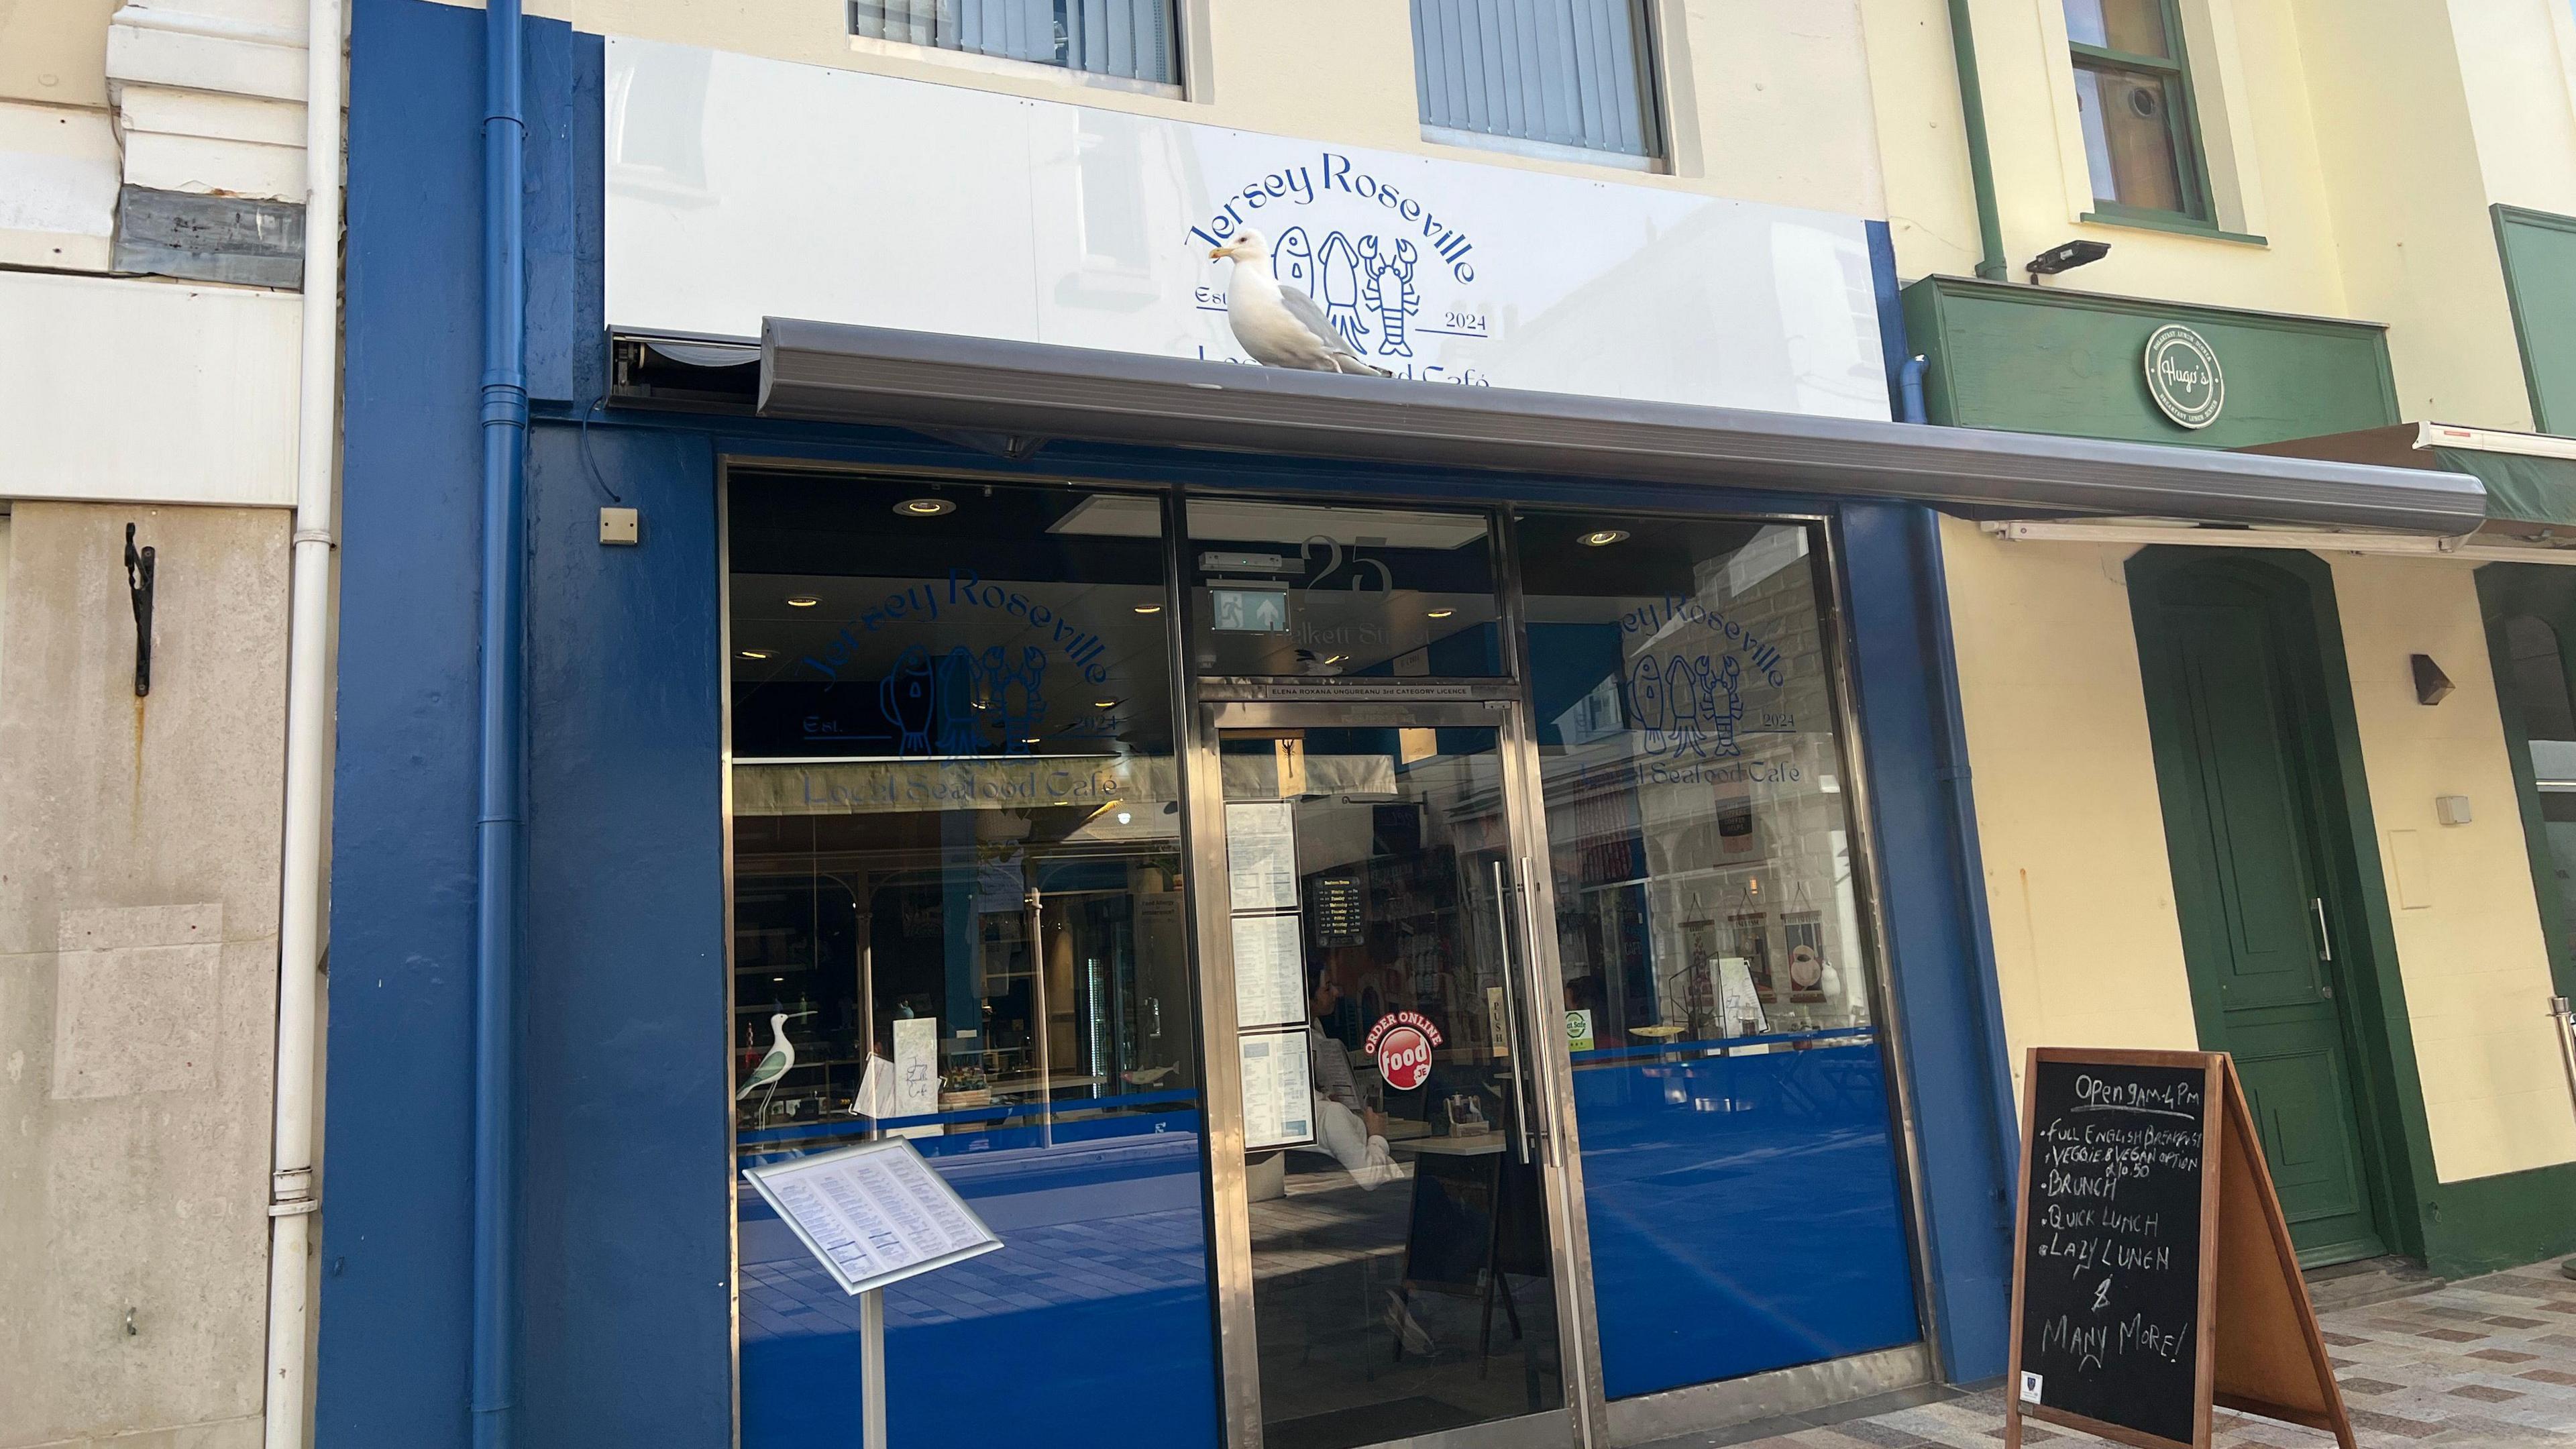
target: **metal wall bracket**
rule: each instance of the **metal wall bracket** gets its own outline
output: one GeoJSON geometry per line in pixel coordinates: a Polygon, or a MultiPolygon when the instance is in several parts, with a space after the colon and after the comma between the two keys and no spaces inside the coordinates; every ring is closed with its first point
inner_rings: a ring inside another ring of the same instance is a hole
{"type": "Polygon", "coordinates": [[[320,1203],[313,1193],[312,1169],[308,1167],[279,1170],[272,1173],[272,1201],[267,1211],[271,1218],[309,1214],[318,1211],[320,1203]]]}
{"type": "Polygon", "coordinates": [[[136,630],[134,694],[143,697],[149,695],[156,563],[156,549],[149,546],[137,549],[135,542],[137,526],[130,521],[126,527],[124,558],[136,630]]]}

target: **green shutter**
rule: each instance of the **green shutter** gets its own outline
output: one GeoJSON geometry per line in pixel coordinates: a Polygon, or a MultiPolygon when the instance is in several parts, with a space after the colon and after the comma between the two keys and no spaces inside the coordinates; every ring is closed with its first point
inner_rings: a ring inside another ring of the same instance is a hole
{"type": "Polygon", "coordinates": [[[2576,218],[2500,205],[2492,208],[2510,301],[2537,428],[2544,432],[2576,436],[2576,218]]]}

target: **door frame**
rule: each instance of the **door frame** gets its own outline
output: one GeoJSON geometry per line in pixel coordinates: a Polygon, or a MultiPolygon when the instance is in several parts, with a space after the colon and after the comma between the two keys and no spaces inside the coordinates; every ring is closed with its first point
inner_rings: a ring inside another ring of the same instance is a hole
{"type": "Polygon", "coordinates": [[[2547,840],[2535,769],[2524,720],[2525,705],[2514,660],[2503,631],[2509,618],[2527,615],[2550,627],[2557,638],[2561,669],[2576,694],[2576,581],[2553,567],[2508,563],[2481,565],[2475,576],[2504,736],[2553,981],[2559,995],[2576,997],[2576,947],[2571,947],[2565,905],[2552,880],[2557,864],[2547,840]]]}
{"type": "Polygon", "coordinates": [[[1238,1061],[1221,1047],[1236,1036],[1219,734],[1243,729],[1386,727],[1495,729],[1499,787],[1519,920],[1500,922],[1505,963],[1526,1018],[1518,1048],[1533,1075],[1540,1178],[1546,1198],[1563,1408],[1477,1425],[1460,1442],[1601,1445],[1601,1392],[1568,1050],[1562,1031],[1545,1030],[1539,1010],[1555,966],[1552,938],[1542,945],[1536,922],[1552,918],[1552,907],[1532,885],[1533,839],[1544,840],[1540,800],[1528,790],[1536,776],[1535,745],[1509,645],[1504,657],[1515,678],[1364,680],[1339,688],[1332,682],[1207,678],[1191,707],[1190,778],[1215,818],[1189,838],[1190,903],[1199,925],[1199,986],[1212,1204],[1216,1302],[1229,1446],[1258,1449],[1264,1436],[1238,1061]],[[1550,1422],[1561,1413],[1569,1432],[1559,1436],[1550,1422]]]}
{"type": "MultiPolygon", "coordinates": [[[[1181,488],[1170,493],[1164,540],[1172,627],[1167,631],[1187,869],[1212,882],[1226,878],[1222,793],[1214,724],[1218,707],[1322,703],[1466,707],[1481,714],[1486,701],[1506,703],[1505,769],[1516,774],[1507,817],[1523,870],[1524,923],[1555,921],[1542,768],[1531,712],[1518,532],[1523,513],[1615,513],[1626,517],[1729,518],[1805,529],[1816,554],[1818,624],[1836,743],[1846,776],[1852,872],[1873,1016],[1887,1070],[1890,1141],[1902,1194],[1918,1339],[1902,1347],[1622,1399],[1626,1414],[1613,1416],[1603,1379],[1570,1051],[1560,1032],[1536,1031],[1549,1109],[1551,1223],[1569,1435],[1551,1442],[1592,1449],[1698,1430],[1939,1380],[1942,1349],[1938,1283],[1907,1036],[1900,1014],[1871,764],[1860,715],[1841,520],[1828,512],[1682,508],[1659,502],[1486,501],[1397,490],[1373,496],[1251,488],[1181,488]],[[1500,669],[1492,678],[1290,680],[1199,674],[1191,656],[1198,607],[1191,579],[1186,509],[1191,497],[1311,502],[1350,507],[1420,507],[1481,514],[1492,522],[1500,669]]],[[[1183,893],[1198,988],[1213,1319],[1224,1449],[1262,1449],[1263,1436],[1243,1154],[1239,1062],[1221,1046],[1237,1034],[1226,902],[1194,888],[1183,893]]],[[[1556,931],[1523,926],[1530,1001],[1551,999],[1561,972],[1556,931]]],[[[1514,1449],[1553,1413],[1492,1422],[1465,1432],[1475,1445],[1514,1449]]],[[[1453,1449],[1440,1433],[1375,1449],[1453,1449]]],[[[1226,727],[1253,726],[1249,712],[1228,716],[1226,727]]]]}
{"type": "MultiPolygon", "coordinates": [[[[2144,687],[2145,655],[2159,642],[2152,591],[2178,576],[2197,573],[2241,583],[2263,596],[2299,722],[2300,787],[2317,831],[2317,885],[2344,961],[2346,990],[2337,998],[2340,1033],[2352,1071],[2363,1186],[2388,1251],[2422,1259],[2426,1249],[2419,1199],[2430,1183],[2430,1141],[2360,737],[2331,566],[2311,552],[2151,545],[2131,555],[2124,565],[2168,856],[2199,849],[2168,785],[2167,755],[2181,744],[2171,702],[2144,687]]],[[[2183,964],[2200,1044],[2210,1048],[2218,1007],[2186,957],[2183,964]]],[[[2178,918],[2182,870],[2173,873],[2178,918]]]]}

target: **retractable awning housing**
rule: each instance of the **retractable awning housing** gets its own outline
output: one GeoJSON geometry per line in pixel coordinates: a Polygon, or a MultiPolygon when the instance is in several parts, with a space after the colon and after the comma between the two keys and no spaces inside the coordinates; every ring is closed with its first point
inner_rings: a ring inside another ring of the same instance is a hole
{"type": "Polygon", "coordinates": [[[1033,440],[1064,438],[1434,466],[1803,491],[1832,496],[1916,500],[1975,517],[2149,516],[2217,522],[2456,536],[2485,520],[2486,493],[2475,478],[2454,473],[2073,438],[1726,409],[1283,370],[1041,344],[772,318],[764,322],[757,410],[770,417],[885,424],[1033,440]]]}

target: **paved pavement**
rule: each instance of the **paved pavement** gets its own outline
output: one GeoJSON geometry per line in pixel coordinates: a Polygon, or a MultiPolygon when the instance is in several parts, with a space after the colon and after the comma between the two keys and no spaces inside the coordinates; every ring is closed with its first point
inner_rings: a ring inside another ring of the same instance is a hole
{"type": "MultiPolygon", "coordinates": [[[[2464,1445],[2576,1445],[2576,1281],[2551,1262],[2453,1284],[2421,1296],[2327,1312],[2320,1321],[2359,1440],[2368,1449],[2464,1445]]],[[[1669,1441],[1669,1449],[1726,1444],[1745,1449],[1994,1449],[2003,1436],[2000,1390],[1927,1401],[1921,1392],[1854,1407],[1864,1415],[1828,1423],[1826,1414],[1669,1441]]],[[[2213,1438],[2216,1449],[2313,1449],[2334,1444],[2330,1435],[2221,1410],[2213,1438]]],[[[2024,1441],[2090,1449],[2101,1440],[2029,1424],[2024,1441]]]]}

